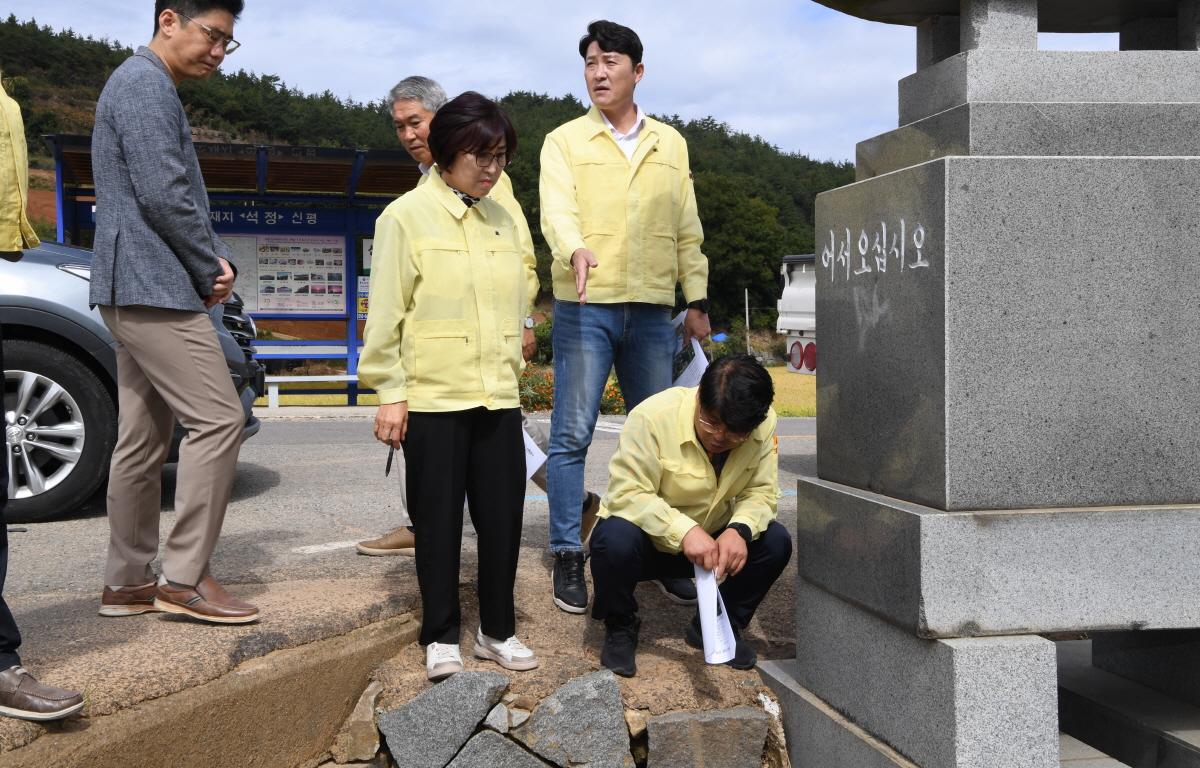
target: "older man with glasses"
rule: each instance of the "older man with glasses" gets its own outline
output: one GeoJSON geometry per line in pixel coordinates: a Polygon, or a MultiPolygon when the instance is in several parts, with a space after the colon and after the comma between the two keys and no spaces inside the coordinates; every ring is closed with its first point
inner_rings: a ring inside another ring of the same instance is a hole
{"type": "MultiPolygon", "coordinates": [[[[791,558],[791,535],[776,520],[778,499],[776,417],[772,408],[773,384],[767,371],[752,357],[741,355],[718,359],[706,371],[698,388],[672,388],[646,399],[631,411],[609,467],[610,481],[591,540],[591,566],[595,591],[592,615],[606,624],[600,664],[621,676],[636,674],[635,656],[640,627],[634,590],[639,581],[692,575],[696,566],[714,572],[717,579],[726,578],[720,589],[736,639],[736,655],[727,664],[741,670],[755,666],[756,651],[741,637],[758,607],[791,558]]],[[[685,641],[694,647],[703,647],[698,613],[684,632],[685,641]]]]}

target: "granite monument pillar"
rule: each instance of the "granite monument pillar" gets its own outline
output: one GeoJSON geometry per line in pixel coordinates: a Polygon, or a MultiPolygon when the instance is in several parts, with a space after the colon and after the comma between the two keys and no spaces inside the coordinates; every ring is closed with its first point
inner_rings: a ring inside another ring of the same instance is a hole
{"type": "MultiPolygon", "coordinates": [[[[784,701],[793,764],[799,768],[1051,768],[1059,765],[1058,697],[1053,633],[1200,628],[1200,405],[1200,67],[1195,0],[820,0],[826,6],[870,20],[916,27],[918,70],[899,85],[900,128],[858,144],[857,183],[819,195],[816,206],[817,312],[822,344],[817,386],[818,476],[798,482],[797,659],[760,665],[784,701]],[[1119,32],[1121,51],[1059,52],[1037,50],[1037,32],[1119,32]]],[[[1113,666],[1136,667],[1137,642],[1104,646],[1113,666]]]]}

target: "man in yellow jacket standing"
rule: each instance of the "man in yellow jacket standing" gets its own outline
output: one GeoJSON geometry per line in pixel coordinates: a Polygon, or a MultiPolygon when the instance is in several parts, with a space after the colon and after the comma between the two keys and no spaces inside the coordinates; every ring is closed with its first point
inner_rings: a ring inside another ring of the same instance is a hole
{"type": "MultiPolygon", "coordinates": [[[[26,138],[19,105],[7,95],[0,83],[0,258],[19,259],[22,249],[38,246],[39,240],[27,217],[28,173],[26,138]]],[[[77,712],[84,706],[81,693],[40,683],[23,667],[17,651],[21,643],[20,633],[10,610],[0,594],[0,715],[38,721],[61,719],[77,712]]],[[[2,513],[7,500],[8,479],[6,461],[0,461],[0,593],[3,588],[8,562],[7,530],[2,513]]],[[[0,376],[4,370],[2,344],[0,340],[0,376]]],[[[8,425],[20,432],[19,425],[8,425]]]]}
{"type": "MultiPolygon", "coordinates": [[[[708,264],[701,250],[703,235],[697,211],[685,140],[674,128],[646,116],[634,101],[634,90],[644,73],[642,42],[632,29],[607,21],[595,21],[578,45],[592,107],[587,113],[548,134],[541,155],[540,197],[542,232],[551,249],[555,305],[553,335],[555,391],[548,462],[550,518],[550,548],[554,556],[554,601],[564,612],[584,613],[589,602],[583,572],[580,513],[585,463],[608,375],[614,366],[628,410],[671,385],[674,336],[670,320],[677,282],[689,307],[684,325],[685,337],[705,338],[709,332],[707,292],[708,264]]],[[[659,581],[665,592],[678,602],[695,603],[695,587],[683,578],[659,581]]]]}

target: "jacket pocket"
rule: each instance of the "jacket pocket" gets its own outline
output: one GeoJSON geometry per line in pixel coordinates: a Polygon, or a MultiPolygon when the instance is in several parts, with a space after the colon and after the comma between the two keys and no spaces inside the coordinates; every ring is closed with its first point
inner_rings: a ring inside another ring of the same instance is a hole
{"type": "Polygon", "coordinates": [[[437,323],[427,327],[415,326],[413,332],[413,377],[417,385],[427,390],[430,395],[457,393],[473,390],[479,378],[475,346],[472,342],[472,334],[459,324],[437,323]]]}
{"type": "Polygon", "coordinates": [[[511,370],[515,379],[519,379],[521,373],[525,366],[522,350],[524,331],[522,322],[515,318],[509,318],[503,319],[501,328],[502,352],[502,375],[506,370],[511,370]]]}
{"type": "Polygon", "coordinates": [[[661,496],[674,507],[706,506],[711,503],[716,488],[711,482],[707,472],[688,464],[664,459],[662,463],[663,473],[661,484],[661,496]]]}
{"type": "Polygon", "coordinates": [[[672,233],[662,232],[652,232],[642,236],[643,247],[641,251],[644,262],[641,266],[646,278],[646,287],[652,289],[667,289],[673,291],[678,278],[678,253],[676,236],[672,233]]]}

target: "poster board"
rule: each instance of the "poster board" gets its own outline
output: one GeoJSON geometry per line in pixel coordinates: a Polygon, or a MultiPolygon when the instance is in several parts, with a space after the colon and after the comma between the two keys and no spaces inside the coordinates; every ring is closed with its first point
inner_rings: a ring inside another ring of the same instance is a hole
{"type": "Polygon", "coordinates": [[[222,235],[222,239],[229,247],[238,271],[237,289],[248,311],[261,313],[339,316],[346,313],[346,279],[347,269],[344,238],[336,236],[276,235],[222,235]]]}

